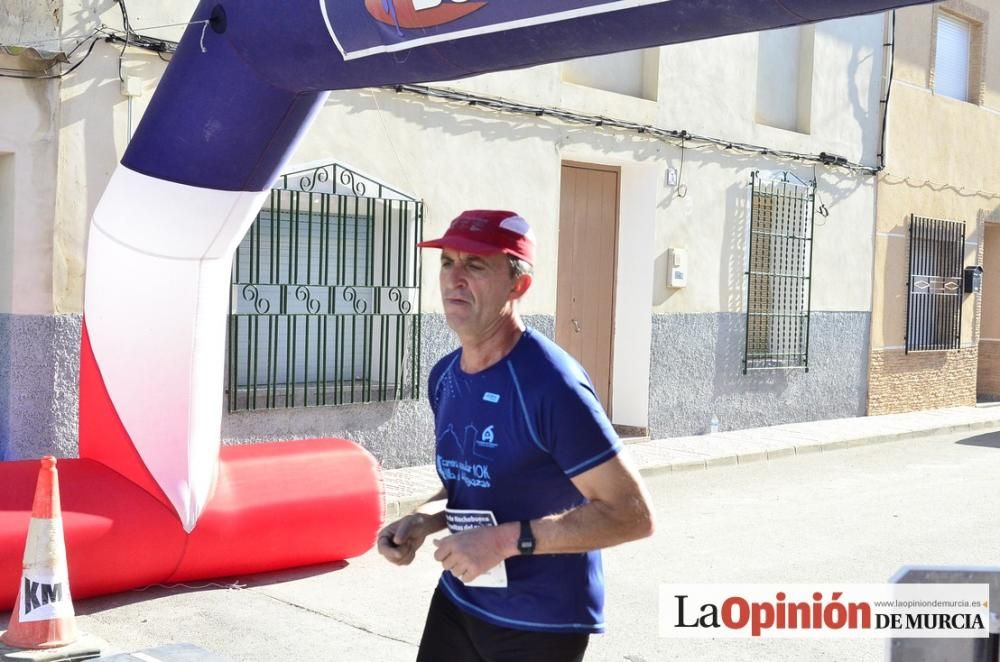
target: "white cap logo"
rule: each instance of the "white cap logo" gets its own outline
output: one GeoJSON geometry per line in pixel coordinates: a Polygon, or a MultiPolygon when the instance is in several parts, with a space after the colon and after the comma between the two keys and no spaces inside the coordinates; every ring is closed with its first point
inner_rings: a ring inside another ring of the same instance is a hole
{"type": "Polygon", "coordinates": [[[532,242],[535,243],[534,233],[526,220],[519,216],[513,215],[501,221],[499,225],[502,228],[525,237],[532,242]]]}

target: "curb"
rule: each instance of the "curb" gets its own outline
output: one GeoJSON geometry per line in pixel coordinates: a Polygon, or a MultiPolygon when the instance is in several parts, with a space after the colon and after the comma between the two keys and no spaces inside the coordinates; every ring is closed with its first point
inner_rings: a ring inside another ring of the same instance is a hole
{"type": "MultiPolygon", "coordinates": [[[[703,470],[723,466],[730,466],[770,461],[803,455],[808,455],[947,434],[985,430],[1000,431],[1000,419],[976,421],[956,424],[949,422],[940,426],[917,430],[903,430],[896,432],[873,432],[873,435],[811,443],[794,444],[777,448],[743,451],[730,454],[713,455],[702,458],[662,462],[652,461],[641,463],[638,469],[642,476],[653,477],[670,473],[703,470]]],[[[411,513],[435,493],[430,491],[425,493],[416,493],[393,499],[386,499],[385,506],[386,522],[411,513]]],[[[657,442],[647,441],[628,445],[628,447],[640,447],[657,442]]],[[[661,440],[669,444],[670,439],[661,440]]]]}

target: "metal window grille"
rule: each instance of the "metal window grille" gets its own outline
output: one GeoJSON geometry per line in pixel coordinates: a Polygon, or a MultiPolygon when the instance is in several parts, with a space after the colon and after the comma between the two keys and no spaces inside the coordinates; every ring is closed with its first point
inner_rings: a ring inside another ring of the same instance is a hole
{"type": "Polygon", "coordinates": [[[965,223],[927,218],[912,215],[910,225],[909,248],[909,269],[906,336],[905,340],[906,352],[960,349],[961,336],[962,294],[965,241],[965,223]]]}
{"type": "Polygon", "coordinates": [[[231,307],[228,332],[227,401],[229,411],[346,404],[418,398],[419,392],[420,304],[420,260],[416,244],[422,235],[423,203],[339,165],[332,163],[282,176],[235,254],[232,271],[231,307]]]}
{"type": "Polygon", "coordinates": [[[743,371],[798,368],[808,370],[808,359],[815,182],[803,182],[790,173],[781,173],[776,176],[763,176],[755,170],[751,176],[751,196],[747,270],[746,329],[743,371]]]}

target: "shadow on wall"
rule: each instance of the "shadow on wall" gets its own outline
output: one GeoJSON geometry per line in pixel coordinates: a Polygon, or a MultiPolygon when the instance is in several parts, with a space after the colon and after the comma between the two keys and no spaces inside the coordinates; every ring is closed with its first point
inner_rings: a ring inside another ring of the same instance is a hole
{"type": "MultiPolygon", "coordinates": [[[[881,127],[871,117],[873,111],[870,105],[864,103],[859,93],[857,83],[862,62],[869,59],[875,59],[872,54],[862,59],[860,46],[855,42],[852,48],[852,54],[848,64],[847,89],[847,97],[850,101],[854,116],[861,131],[862,152],[859,156],[859,160],[864,162],[870,147],[873,157],[878,150],[877,141],[881,127]]],[[[880,91],[877,86],[881,83],[880,72],[875,69],[873,64],[872,69],[866,77],[870,84],[866,91],[869,104],[880,96],[880,91]]],[[[845,35],[846,41],[853,41],[850,35],[845,35]]],[[[882,105],[875,103],[875,109],[879,111],[882,105]]],[[[845,24],[841,27],[852,30],[853,28],[845,24]]],[[[875,62],[881,62],[883,54],[875,62]]]]}
{"type": "Polygon", "coordinates": [[[726,191],[725,220],[719,282],[724,285],[720,292],[720,310],[725,311],[719,318],[716,340],[716,361],[713,385],[713,394],[716,401],[723,400],[748,390],[781,394],[788,386],[787,371],[771,371],[743,373],[743,359],[746,345],[745,292],[747,239],[750,219],[749,199],[750,191],[748,182],[733,183],[726,191]]]}
{"type": "Polygon", "coordinates": [[[977,213],[977,223],[980,225],[987,223],[1000,224],[1000,204],[991,211],[987,211],[986,209],[980,209],[977,213]]]}
{"type": "MultiPolygon", "coordinates": [[[[59,124],[64,137],[60,167],[74,163],[87,165],[80,173],[61,173],[61,185],[65,191],[61,196],[62,212],[55,217],[55,236],[58,242],[56,260],[65,263],[55,271],[63,280],[55,283],[55,299],[63,302],[63,309],[74,310],[82,304],[88,234],[93,214],[124,151],[141,118],[142,109],[152,96],[152,90],[134,99],[130,111],[128,98],[122,95],[118,73],[149,82],[160,80],[167,64],[154,54],[135,48],[123,52],[117,44],[98,43],[90,57],[67,79],[69,85],[63,87],[59,124]],[[124,121],[116,126],[116,115],[124,121]]],[[[89,34],[100,25],[101,13],[109,11],[108,3],[101,0],[85,0],[78,11],[68,14],[63,26],[63,34],[89,34]]]]}
{"type": "MultiPolygon", "coordinates": [[[[385,113],[419,131],[437,130],[451,136],[473,135],[485,142],[492,141],[513,142],[527,140],[540,140],[558,147],[569,141],[586,145],[599,153],[621,155],[627,153],[630,159],[641,161],[663,157],[665,145],[657,141],[625,133],[601,133],[598,129],[584,125],[576,126],[553,122],[544,118],[534,118],[427,99],[406,93],[376,92],[378,98],[371,98],[372,91],[349,91],[333,92],[327,104],[353,115],[371,112],[385,113]]],[[[370,137],[375,140],[389,140],[383,135],[370,137]]]]}

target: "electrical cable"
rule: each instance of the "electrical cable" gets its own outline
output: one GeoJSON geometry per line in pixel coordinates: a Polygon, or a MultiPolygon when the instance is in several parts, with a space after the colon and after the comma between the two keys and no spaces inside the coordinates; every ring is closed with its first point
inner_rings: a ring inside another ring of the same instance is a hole
{"type": "Polygon", "coordinates": [[[683,136],[680,145],[680,162],[677,180],[676,193],[678,198],[682,198],[686,197],[688,190],[687,185],[683,183],[684,164],[685,142],[683,136]]]}
{"type": "MultiPolygon", "coordinates": [[[[169,62],[169,59],[162,57],[164,53],[174,53],[179,42],[151,37],[139,33],[132,27],[124,0],[115,0],[120,6],[124,29],[113,28],[102,24],[88,35],[80,35],[27,42],[29,44],[39,44],[53,42],[60,42],[79,37],[84,37],[67,55],[71,55],[90,39],[90,44],[86,54],[68,69],[58,74],[30,74],[0,73],[0,77],[28,80],[40,80],[62,78],[76,69],[92,52],[101,35],[106,43],[123,43],[119,58],[119,79],[124,80],[122,63],[126,49],[130,47],[136,47],[155,52],[161,60],[169,62]]],[[[147,27],[142,29],[151,30],[188,25],[199,23],[207,23],[207,21],[194,21],[185,23],[174,23],[147,27]]]]}
{"type": "Polygon", "coordinates": [[[402,174],[405,179],[409,191],[412,192],[417,190],[414,186],[409,174],[410,169],[405,167],[396,149],[395,144],[390,135],[384,118],[384,114],[378,100],[377,95],[379,91],[378,88],[370,88],[371,93],[383,134],[391,149],[402,174]]]}
{"type": "Polygon", "coordinates": [[[130,24],[124,0],[117,0],[121,10],[125,32],[124,44],[119,55],[118,67],[119,77],[122,83],[124,82],[123,65],[124,55],[129,44],[129,37],[131,30],[130,24]]]}
{"type": "Polygon", "coordinates": [[[605,116],[585,114],[553,107],[537,106],[443,88],[421,85],[399,84],[386,87],[400,93],[406,93],[501,112],[551,118],[565,122],[633,132],[677,146],[697,149],[706,147],[774,158],[782,160],[817,164],[833,168],[840,168],[856,174],[872,176],[879,172],[879,168],[850,161],[846,158],[827,153],[813,154],[774,149],[762,146],[695,134],[682,130],[675,130],[610,118],[605,116]],[[686,143],[695,143],[691,148],[686,143]]]}
{"type": "Polygon", "coordinates": [[[96,36],[92,38],[89,48],[84,56],[68,69],[57,74],[29,75],[23,75],[4,73],[0,73],[0,77],[12,78],[30,80],[37,80],[56,79],[61,78],[71,73],[81,65],[92,53],[95,45],[100,39],[96,36]]]}
{"type": "Polygon", "coordinates": [[[891,21],[890,38],[885,46],[889,48],[889,70],[885,98],[882,104],[882,124],[880,136],[880,150],[877,156],[877,162],[878,166],[877,170],[882,171],[885,167],[887,125],[889,109],[889,104],[894,74],[896,23],[896,10],[891,11],[891,21]]]}

